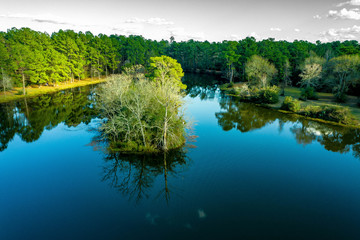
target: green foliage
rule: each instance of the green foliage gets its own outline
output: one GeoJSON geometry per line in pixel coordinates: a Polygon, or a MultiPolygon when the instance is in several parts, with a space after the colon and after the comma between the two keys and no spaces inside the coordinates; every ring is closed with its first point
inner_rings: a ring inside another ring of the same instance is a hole
{"type": "Polygon", "coordinates": [[[225,90],[231,88],[235,87],[234,86],[234,83],[232,82],[228,83],[226,83],[222,84],[219,88],[225,90]]]}
{"type": "Polygon", "coordinates": [[[343,103],[347,102],[348,97],[347,96],[344,92],[341,92],[339,91],[334,94],[335,100],[335,101],[339,103],[343,103]]]}
{"type": "Polygon", "coordinates": [[[110,144],[110,148],[125,152],[148,152],[165,151],[179,147],[185,143],[185,122],[180,108],[183,104],[182,96],[180,92],[181,88],[181,79],[178,79],[182,72],[177,67],[177,63],[169,66],[166,61],[171,61],[171,59],[161,57],[161,59],[152,59],[152,80],[146,79],[141,66],[137,66],[125,70],[124,74],[112,76],[98,91],[99,101],[98,106],[104,119],[107,119],[101,127],[104,134],[109,140],[110,144]]]}
{"type": "Polygon", "coordinates": [[[359,79],[360,61],[360,55],[344,55],[331,59],[329,63],[331,71],[333,78],[333,84],[335,85],[334,90],[336,95],[336,99],[340,101],[344,101],[345,99],[343,95],[346,93],[350,84],[354,84],[359,79]]]}
{"type": "Polygon", "coordinates": [[[0,87],[4,92],[13,88],[12,82],[10,76],[8,76],[6,72],[5,73],[3,69],[2,68],[1,74],[2,72],[0,80],[0,87]]]}
{"type": "Polygon", "coordinates": [[[235,68],[234,63],[235,65],[238,61],[240,57],[240,55],[236,53],[237,47],[237,42],[233,41],[224,41],[223,43],[225,46],[225,48],[223,52],[226,63],[225,74],[227,78],[230,82],[231,84],[233,81],[234,75],[236,71],[235,68]]]}
{"type": "Polygon", "coordinates": [[[283,103],[282,104],[281,109],[294,112],[298,112],[301,108],[300,102],[298,100],[294,99],[290,96],[286,96],[283,103]]]}
{"type": "Polygon", "coordinates": [[[312,64],[307,64],[303,67],[302,72],[299,76],[302,78],[301,83],[300,81],[301,86],[305,86],[307,88],[318,85],[318,82],[321,77],[322,70],[322,66],[320,64],[314,63],[312,64]]]}
{"type": "Polygon", "coordinates": [[[273,87],[268,87],[262,88],[257,92],[255,98],[256,102],[270,104],[274,104],[278,102],[279,100],[279,88],[275,86],[271,86],[273,87]]]}
{"type": "Polygon", "coordinates": [[[277,71],[274,65],[272,64],[267,60],[259,56],[255,55],[250,58],[246,64],[245,69],[249,82],[251,85],[264,88],[267,87],[271,80],[275,75],[277,71]]]}
{"type": "Polygon", "coordinates": [[[125,68],[140,64],[151,70],[151,58],[166,55],[176,60],[185,71],[225,74],[226,78],[232,82],[236,77],[244,81],[248,78],[250,85],[258,87],[281,84],[282,89],[289,85],[295,85],[300,82],[303,87],[333,87],[334,92],[347,93],[349,88],[353,88],[358,79],[359,67],[359,45],[357,41],[351,41],[323,43],[319,41],[315,44],[307,41],[295,40],[294,42],[276,41],[272,38],[259,41],[251,37],[238,41],[211,42],[206,41],[202,42],[191,40],[185,42],[148,40],[141,36],[124,36],[100,34],[96,36],[89,32],[77,33],[71,30],[59,31],[50,35],[26,28],[18,29],[14,28],[4,32],[0,32],[0,67],[10,78],[13,86],[22,86],[50,84],[55,85],[61,82],[75,81],[88,77],[99,77],[122,72],[125,68]]]}
{"type": "Polygon", "coordinates": [[[228,93],[234,95],[238,95],[239,94],[239,90],[236,86],[236,88],[232,87],[234,88],[230,88],[230,90],[228,90],[228,93]]]}
{"type": "Polygon", "coordinates": [[[301,89],[300,99],[304,101],[309,100],[307,99],[314,100],[318,100],[318,95],[316,93],[315,89],[312,87],[307,87],[303,89],[301,89]]]}
{"type": "Polygon", "coordinates": [[[275,86],[262,88],[258,89],[259,88],[249,88],[248,85],[244,84],[239,88],[234,89],[234,94],[238,95],[241,99],[245,101],[263,104],[274,104],[278,102],[279,100],[279,88],[275,86]]]}
{"type": "Polygon", "coordinates": [[[357,124],[357,122],[352,114],[348,108],[342,106],[326,105],[317,106],[310,105],[306,107],[302,110],[301,114],[306,116],[309,117],[316,118],[348,125],[353,125],[357,124]]]}
{"type": "Polygon", "coordinates": [[[170,57],[166,56],[162,56],[158,57],[151,57],[150,60],[150,66],[149,73],[150,71],[149,78],[155,81],[159,81],[162,85],[166,82],[170,82],[168,83],[175,85],[181,89],[186,89],[186,85],[184,85],[181,81],[181,80],[184,75],[183,69],[182,68],[180,64],[174,59],[170,57]]]}

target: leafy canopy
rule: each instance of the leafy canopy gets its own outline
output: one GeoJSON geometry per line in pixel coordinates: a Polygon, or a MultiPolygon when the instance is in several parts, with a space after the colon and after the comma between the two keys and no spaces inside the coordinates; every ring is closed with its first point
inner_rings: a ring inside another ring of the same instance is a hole
{"type": "Polygon", "coordinates": [[[151,80],[162,82],[160,83],[170,82],[177,86],[181,89],[186,89],[186,85],[181,82],[181,80],[184,75],[183,69],[182,68],[180,64],[174,59],[170,57],[166,56],[162,55],[164,56],[156,57],[151,57],[150,60],[150,67],[149,72],[150,72],[149,76],[151,80]]]}
{"type": "Polygon", "coordinates": [[[245,69],[250,84],[257,86],[266,87],[269,83],[272,78],[276,75],[277,71],[274,65],[275,64],[270,63],[268,60],[257,55],[255,55],[250,58],[246,64],[245,69]]]}

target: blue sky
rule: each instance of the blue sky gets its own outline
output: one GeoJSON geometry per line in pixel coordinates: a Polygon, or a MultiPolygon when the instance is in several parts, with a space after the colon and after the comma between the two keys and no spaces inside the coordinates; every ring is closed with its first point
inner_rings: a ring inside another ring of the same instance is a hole
{"type": "Polygon", "coordinates": [[[191,0],[174,1],[170,0],[152,0],[127,1],[105,0],[100,1],[72,0],[55,1],[51,0],[16,0],[3,3],[0,12],[0,31],[5,31],[12,27],[29,27],[35,30],[51,33],[60,29],[72,29],[76,31],[90,31],[95,34],[102,33],[106,34],[139,35],[153,39],[169,39],[172,34],[177,41],[192,39],[213,41],[236,40],[249,36],[253,36],[259,39],[272,37],[279,40],[289,40],[300,39],[312,41],[355,40],[360,40],[360,0],[301,0],[223,0],[219,1],[191,0]]]}

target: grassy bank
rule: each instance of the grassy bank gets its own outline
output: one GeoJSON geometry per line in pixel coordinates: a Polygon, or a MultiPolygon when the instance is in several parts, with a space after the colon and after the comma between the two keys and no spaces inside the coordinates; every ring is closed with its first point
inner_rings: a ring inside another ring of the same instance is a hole
{"type": "MultiPolygon", "coordinates": [[[[329,93],[317,92],[317,94],[319,98],[318,100],[313,100],[301,101],[299,100],[303,106],[312,105],[319,105],[317,106],[328,104],[347,107],[349,108],[351,113],[356,117],[356,119],[360,121],[360,109],[357,104],[358,98],[355,96],[348,96],[348,99],[346,103],[337,103],[333,94],[329,93]]],[[[300,88],[290,87],[285,89],[285,96],[290,96],[296,99],[299,99],[301,92],[300,88]]],[[[280,98],[279,102],[276,106],[276,107],[280,107],[285,97],[284,96],[280,96],[280,98]]]]}
{"type": "MultiPolygon", "coordinates": [[[[318,121],[343,126],[349,126],[359,128],[360,126],[360,109],[357,104],[358,98],[354,96],[348,96],[348,101],[345,103],[337,103],[333,94],[331,93],[327,93],[317,92],[318,100],[309,100],[305,101],[299,100],[301,93],[301,88],[289,87],[285,89],[285,96],[279,96],[279,101],[275,104],[260,104],[260,105],[281,111],[281,112],[286,113],[295,114],[299,116],[318,121]],[[282,104],[286,96],[290,96],[295,99],[297,99],[300,104],[302,109],[304,109],[307,107],[317,107],[315,106],[323,107],[327,106],[340,107],[348,108],[351,114],[358,123],[358,124],[345,125],[337,122],[328,121],[323,119],[317,118],[307,117],[300,114],[302,112],[296,113],[289,111],[285,111],[281,109],[282,104]]],[[[232,93],[232,89],[236,87],[241,87],[242,83],[237,83],[231,88],[223,88],[229,95],[237,97],[232,93]]]]}
{"type": "Polygon", "coordinates": [[[40,86],[42,87],[36,86],[30,86],[26,88],[26,93],[25,97],[22,93],[22,88],[20,87],[14,88],[13,90],[5,92],[0,92],[0,103],[2,103],[21,99],[27,97],[33,97],[41,95],[55,92],[67,89],[89,85],[100,83],[105,81],[105,79],[85,79],[80,81],[76,81],[72,83],[60,83],[56,86],[40,86]]]}

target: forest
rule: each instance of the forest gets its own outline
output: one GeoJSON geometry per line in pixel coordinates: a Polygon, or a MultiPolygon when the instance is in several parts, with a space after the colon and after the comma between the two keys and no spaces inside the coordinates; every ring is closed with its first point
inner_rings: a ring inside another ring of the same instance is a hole
{"type": "MultiPolygon", "coordinates": [[[[299,40],[291,42],[285,41],[277,41],[272,38],[259,41],[252,37],[248,37],[240,41],[202,42],[191,40],[184,42],[178,42],[172,37],[168,40],[159,41],[146,39],[141,36],[94,35],[90,32],[75,32],[71,30],[61,30],[51,34],[35,31],[28,28],[13,28],[5,32],[0,32],[0,88],[5,91],[14,87],[22,87],[25,95],[25,87],[32,85],[37,86],[51,85],[55,86],[60,82],[72,82],[86,78],[98,78],[115,73],[121,73],[125,68],[136,65],[149,66],[151,57],[166,55],[176,59],[181,65],[185,72],[200,72],[220,74],[231,82],[248,80],[248,74],[246,74],[246,63],[255,55],[265,59],[276,69],[270,83],[277,85],[284,83],[297,87],[307,73],[311,81],[317,80],[316,90],[330,92],[342,88],[341,91],[355,95],[360,95],[357,86],[357,81],[349,81],[342,85],[336,82],[340,77],[334,77],[330,84],[326,81],[331,78],[331,72],[326,70],[339,61],[345,61],[348,56],[358,56],[360,52],[358,41],[331,42],[323,43],[319,41],[315,43],[299,40]],[[320,64],[324,74],[316,74],[319,70],[320,64]],[[315,73],[315,78],[310,77],[315,73]]],[[[336,75],[333,70],[332,76],[336,75]]],[[[338,71],[339,76],[343,73],[338,71]]]]}

